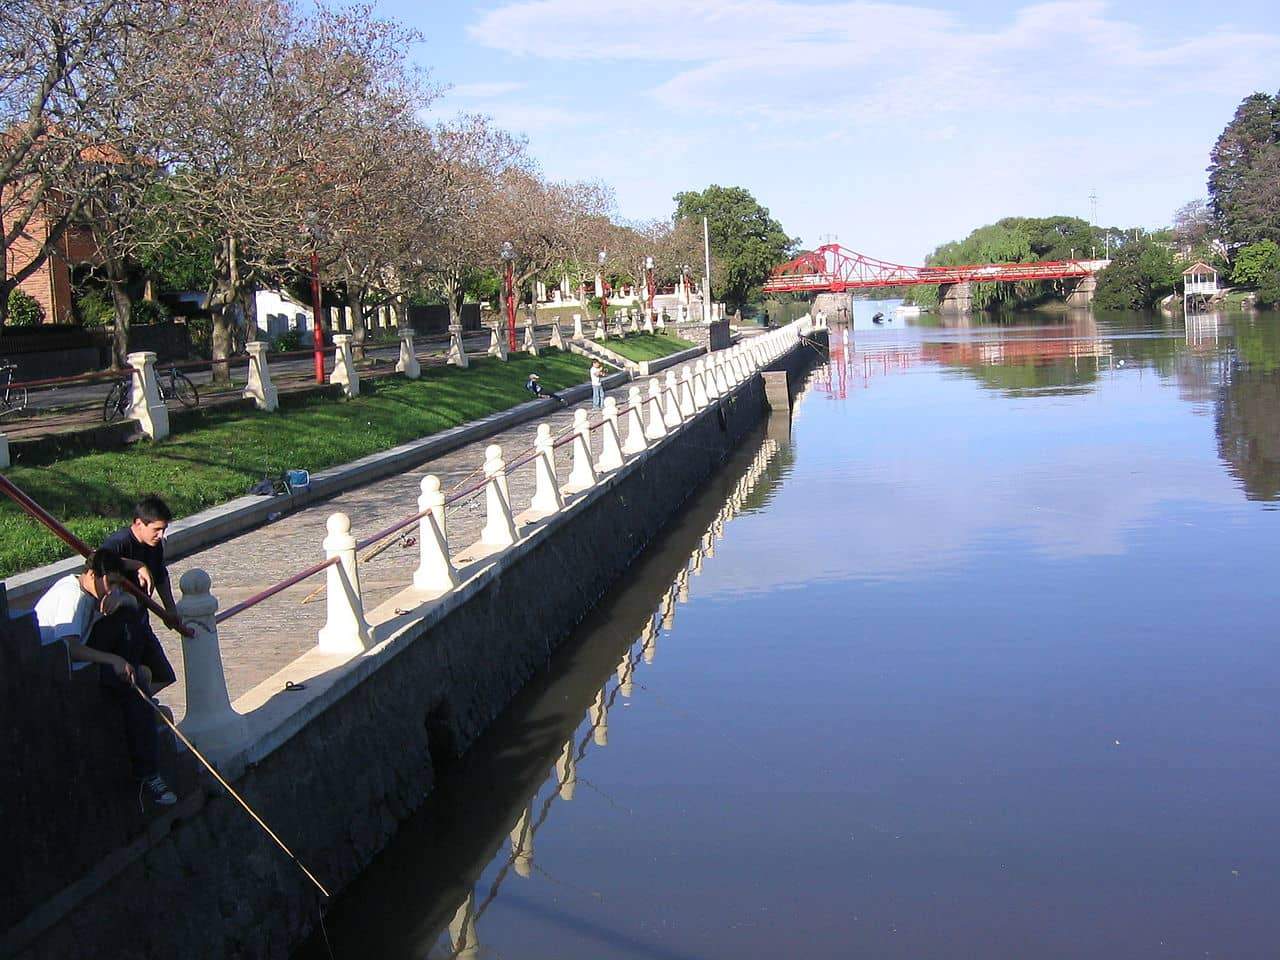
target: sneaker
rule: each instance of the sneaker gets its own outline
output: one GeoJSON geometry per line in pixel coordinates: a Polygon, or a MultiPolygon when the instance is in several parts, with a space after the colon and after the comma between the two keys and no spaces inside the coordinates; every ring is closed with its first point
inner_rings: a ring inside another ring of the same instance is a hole
{"type": "Polygon", "coordinates": [[[154,804],[158,806],[171,806],[177,803],[177,796],[168,786],[160,775],[156,774],[149,778],[142,780],[140,784],[140,796],[150,800],[154,804]]]}

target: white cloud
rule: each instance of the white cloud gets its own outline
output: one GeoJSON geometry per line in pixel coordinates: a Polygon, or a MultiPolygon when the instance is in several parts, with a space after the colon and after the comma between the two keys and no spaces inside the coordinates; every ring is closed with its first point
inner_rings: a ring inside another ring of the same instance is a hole
{"type": "Polygon", "coordinates": [[[859,126],[943,115],[980,121],[993,111],[1055,116],[1133,106],[1158,91],[1165,98],[1183,92],[1236,91],[1269,81],[1280,44],[1278,34],[1224,27],[1167,43],[1097,0],[1071,0],[1028,5],[997,28],[977,28],[950,14],[920,6],[866,2],[791,3],[780,0],[707,0],[693,5],[681,0],[513,0],[487,12],[469,30],[476,41],[509,53],[570,60],[679,64],[674,74],[649,91],[663,108],[711,113],[722,119],[749,117],[779,125],[824,122],[859,126]]]}

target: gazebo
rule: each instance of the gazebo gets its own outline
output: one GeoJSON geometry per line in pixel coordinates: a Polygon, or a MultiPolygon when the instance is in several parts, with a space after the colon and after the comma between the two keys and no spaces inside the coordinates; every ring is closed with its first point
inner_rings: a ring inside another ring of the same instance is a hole
{"type": "Polygon", "coordinates": [[[1202,298],[1206,301],[1210,300],[1220,292],[1217,277],[1217,270],[1202,261],[1198,261],[1182,272],[1184,292],[1184,313],[1191,301],[1196,298],[1202,298]]]}

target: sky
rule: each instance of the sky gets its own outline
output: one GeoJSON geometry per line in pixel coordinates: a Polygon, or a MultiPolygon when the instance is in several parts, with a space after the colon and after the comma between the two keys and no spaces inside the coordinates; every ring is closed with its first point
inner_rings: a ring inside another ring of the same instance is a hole
{"type": "Polygon", "coordinates": [[[422,111],[433,120],[473,111],[527,136],[531,153],[548,177],[558,180],[600,179],[615,188],[619,216],[631,220],[668,218],[677,192],[719,184],[745,187],[806,247],[834,238],[850,249],[895,262],[918,264],[934,247],[1005,216],[1090,215],[1095,190],[1098,222],[1121,227],[1167,225],[1178,205],[1205,196],[1205,169],[1213,143],[1245,95],[1280,91],[1280,19],[1271,0],[1234,0],[1230,3],[1074,0],[1044,3],[957,1],[937,4],[778,0],[491,0],[483,3],[383,0],[377,11],[416,27],[424,37],[413,56],[446,91],[422,111]]]}

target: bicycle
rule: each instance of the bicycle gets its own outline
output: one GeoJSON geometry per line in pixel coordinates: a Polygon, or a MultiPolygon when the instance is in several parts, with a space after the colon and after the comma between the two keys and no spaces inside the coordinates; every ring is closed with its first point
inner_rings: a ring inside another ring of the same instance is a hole
{"type": "MultiPolygon", "coordinates": [[[[175,365],[171,365],[157,381],[162,402],[177,399],[184,407],[193,408],[199,405],[199,395],[195,384],[186,376],[178,371],[175,365]]],[[[132,393],[132,376],[124,376],[114,382],[104,402],[103,411],[103,422],[109,422],[127,415],[130,405],[132,393]]]]}
{"type": "Polygon", "coordinates": [[[28,406],[28,392],[25,386],[12,387],[14,375],[18,364],[8,361],[2,361],[0,365],[0,373],[3,377],[3,388],[0,392],[0,416],[22,411],[28,406]]]}

